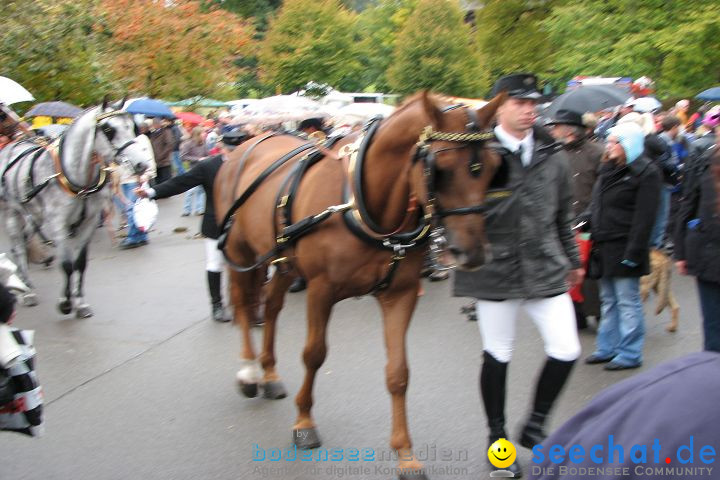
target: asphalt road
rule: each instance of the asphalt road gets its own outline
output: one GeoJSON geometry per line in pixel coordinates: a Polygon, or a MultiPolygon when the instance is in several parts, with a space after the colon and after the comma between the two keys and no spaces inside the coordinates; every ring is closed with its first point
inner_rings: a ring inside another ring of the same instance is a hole
{"type": "MultiPolygon", "coordinates": [[[[379,311],[373,298],[346,300],[335,307],[329,333],[329,354],[316,383],[314,413],[324,445],[309,461],[291,460],[291,429],[296,413],[293,398],[302,381],[301,352],[305,334],[303,293],[289,294],[279,321],[278,348],[279,370],[291,396],[280,401],[241,398],[233,380],[239,365],[239,334],[232,325],[212,322],[205,282],[203,241],[192,237],[199,228],[199,217],[180,218],[181,198],[160,201],[161,217],[147,246],[125,252],[112,248],[107,231],[98,229],[91,248],[86,293],[96,315],[83,321],[58,313],[54,306],[62,285],[59,270],[33,265],[32,274],[42,304],[32,308],[20,307],[16,326],[36,330],[37,370],[46,395],[46,435],[37,439],[9,433],[0,434],[0,479],[66,480],[77,479],[189,479],[392,479],[395,462],[389,459],[390,404],[384,381],[385,355],[379,311]],[[189,227],[186,233],[173,233],[177,226],[189,227]],[[316,459],[325,452],[333,454],[327,461],[316,459]],[[280,461],[270,459],[284,449],[280,461]]],[[[420,301],[408,337],[411,378],[407,400],[412,439],[433,480],[488,478],[485,425],[477,384],[482,345],[476,325],[458,313],[467,300],[449,297],[450,282],[425,283],[426,294],[420,301]]],[[[668,312],[655,317],[648,305],[645,370],[667,359],[701,349],[701,331],[697,297],[693,281],[675,275],[672,287],[681,306],[680,331],[667,334],[668,312]]],[[[529,406],[536,376],[544,359],[541,341],[532,323],[524,318],[519,325],[516,349],[510,370],[507,416],[512,441],[529,406]]],[[[556,409],[551,425],[559,426],[602,389],[637,372],[608,372],[579,362],[556,409]]],[[[594,332],[581,333],[584,355],[593,351],[594,332]]],[[[531,452],[521,449],[518,459],[527,465],[531,452]]],[[[0,233],[0,251],[8,251],[6,238],[0,233]]]]}

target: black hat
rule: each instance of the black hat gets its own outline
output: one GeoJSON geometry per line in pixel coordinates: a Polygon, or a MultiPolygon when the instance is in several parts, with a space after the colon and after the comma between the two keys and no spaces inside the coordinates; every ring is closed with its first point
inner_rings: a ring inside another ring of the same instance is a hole
{"type": "Polygon", "coordinates": [[[493,88],[490,97],[494,97],[502,91],[507,91],[509,97],[527,99],[538,99],[542,96],[537,87],[537,78],[534,74],[524,73],[518,73],[505,76],[498,79],[493,88]]]}
{"type": "Polygon", "coordinates": [[[550,125],[560,124],[573,125],[583,127],[585,126],[583,122],[582,115],[579,113],[574,111],[563,109],[559,109],[552,120],[545,124],[550,125]]]}
{"type": "Polygon", "coordinates": [[[237,146],[239,145],[249,138],[249,134],[240,128],[236,128],[222,135],[221,140],[223,144],[230,146],[237,146]]]}
{"type": "Polygon", "coordinates": [[[0,323],[6,323],[10,318],[15,308],[16,301],[15,297],[4,285],[0,284],[0,323]]]}
{"type": "Polygon", "coordinates": [[[317,130],[323,130],[323,119],[319,117],[314,118],[308,118],[301,121],[298,126],[298,130],[302,131],[308,128],[314,128],[317,130]]]}

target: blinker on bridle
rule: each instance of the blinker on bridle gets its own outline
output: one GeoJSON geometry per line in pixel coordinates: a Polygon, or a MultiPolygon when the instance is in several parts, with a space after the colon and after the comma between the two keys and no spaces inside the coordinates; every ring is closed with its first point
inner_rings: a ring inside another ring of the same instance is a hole
{"type": "MultiPolygon", "coordinates": [[[[413,163],[423,162],[423,175],[425,180],[428,198],[426,208],[428,218],[437,217],[441,218],[454,215],[482,214],[486,212],[487,208],[484,204],[448,209],[442,209],[437,203],[435,191],[436,168],[435,163],[435,155],[444,151],[466,148],[472,148],[472,156],[469,166],[470,174],[476,178],[481,174],[483,166],[478,153],[478,145],[496,138],[492,131],[450,132],[435,131],[431,126],[427,126],[420,135],[417,145],[416,153],[413,159],[413,163]],[[430,147],[431,142],[440,141],[464,144],[457,147],[450,147],[433,151],[430,147]]],[[[473,130],[478,130],[473,117],[468,127],[473,130]]]]}
{"type": "MultiPolygon", "coordinates": [[[[136,142],[134,139],[130,140],[119,147],[115,147],[112,141],[115,137],[117,132],[116,128],[103,123],[98,125],[98,127],[103,133],[110,144],[111,147],[114,151],[114,157],[116,158],[121,155],[123,151],[136,142]]],[[[116,111],[107,112],[96,116],[96,124],[106,119],[118,116],[122,116],[129,115],[128,112],[115,110],[116,111]]]]}

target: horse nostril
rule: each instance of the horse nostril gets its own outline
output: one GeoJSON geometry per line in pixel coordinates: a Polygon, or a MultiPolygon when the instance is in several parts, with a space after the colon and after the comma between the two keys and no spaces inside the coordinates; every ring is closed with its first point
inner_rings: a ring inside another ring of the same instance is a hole
{"type": "Polygon", "coordinates": [[[140,173],[144,172],[147,168],[147,164],[143,162],[140,162],[135,165],[135,169],[136,173],[140,173]]]}

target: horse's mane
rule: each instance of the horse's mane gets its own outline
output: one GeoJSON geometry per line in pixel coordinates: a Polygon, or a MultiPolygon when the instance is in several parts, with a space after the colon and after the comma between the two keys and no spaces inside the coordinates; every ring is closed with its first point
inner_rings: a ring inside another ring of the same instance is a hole
{"type": "Polygon", "coordinates": [[[68,128],[63,134],[68,134],[72,131],[77,130],[80,120],[93,111],[99,108],[99,106],[93,106],[85,109],[74,119],[68,128]]]}

